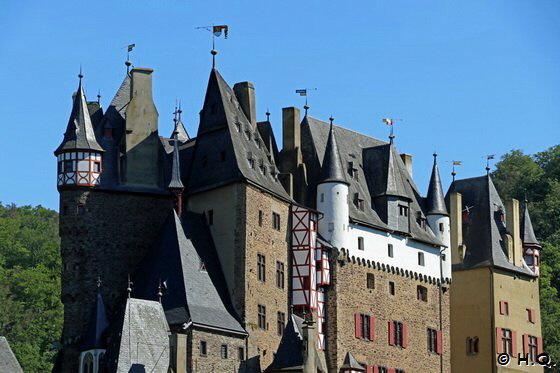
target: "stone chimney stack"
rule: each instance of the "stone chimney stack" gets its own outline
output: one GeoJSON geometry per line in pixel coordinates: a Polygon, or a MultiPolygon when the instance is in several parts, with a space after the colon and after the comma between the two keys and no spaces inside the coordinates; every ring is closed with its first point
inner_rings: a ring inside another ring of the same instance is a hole
{"type": "Polygon", "coordinates": [[[282,117],[283,125],[282,140],[283,138],[282,145],[283,151],[293,151],[301,147],[301,135],[300,114],[300,110],[295,107],[287,107],[282,109],[282,117]]]}
{"type": "Polygon", "coordinates": [[[521,238],[520,212],[520,208],[519,201],[515,199],[511,199],[506,202],[506,225],[507,233],[512,236],[513,242],[513,258],[510,258],[510,261],[516,266],[521,267],[523,262],[523,254],[521,238]]]}
{"type": "Polygon", "coordinates": [[[239,82],[234,85],[233,89],[237,99],[245,115],[250,122],[254,129],[256,127],[257,122],[256,117],[255,91],[254,84],[250,82],[239,82]]]}
{"type": "MultiPolygon", "coordinates": [[[[297,107],[288,107],[282,109],[282,122],[283,126],[282,137],[282,149],[279,158],[279,168],[282,173],[292,174],[292,178],[291,187],[283,184],[286,190],[291,190],[293,198],[298,202],[303,203],[305,186],[307,182],[306,177],[306,171],[301,150],[301,134],[300,111],[297,107]]],[[[287,182],[290,178],[285,178],[284,181],[287,182]]]]}
{"type": "Polygon", "coordinates": [[[399,155],[400,156],[407,170],[411,177],[413,176],[413,166],[412,164],[413,158],[411,154],[403,153],[399,155]]]}
{"type": "Polygon", "coordinates": [[[303,322],[303,333],[304,343],[305,349],[304,354],[303,373],[317,373],[316,356],[316,348],[317,336],[316,332],[315,323],[312,319],[310,319],[303,322]]]}
{"type": "Polygon", "coordinates": [[[450,196],[450,226],[451,256],[452,264],[462,263],[465,253],[465,246],[463,245],[462,228],[462,194],[454,192],[450,196]]]}

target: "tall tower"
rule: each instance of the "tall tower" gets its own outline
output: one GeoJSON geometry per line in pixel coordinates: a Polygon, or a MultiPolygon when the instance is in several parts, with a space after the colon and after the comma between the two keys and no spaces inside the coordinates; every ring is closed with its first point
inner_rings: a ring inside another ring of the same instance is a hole
{"type": "Polygon", "coordinates": [[[348,202],[349,184],[346,180],[341,162],[333,126],[333,118],[330,118],[330,128],[328,140],[323,160],[319,182],[317,189],[317,210],[323,213],[323,218],[319,220],[318,227],[319,234],[337,248],[347,248],[347,236],[349,220],[349,209],[348,202]]]}
{"type": "Polygon", "coordinates": [[[436,237],[441,240],[443,244],[447,247],[445,254],[447,255],[441,257],[446,259],[442,268],[442,274],[444,278],[451,276],[451,255],[449,247],[450,247],[450,221],[444,198],[437,161],[437,153],[433,153],[434,161],[426,199],[426,216],[428,223],[436,237]]]}
{"type": "Polygon", "coordinates": [[[59,191],[81,187],[89,188],[99,184],[101,171],[103,149],[96,140],[82,85],[82,80],[83,76],[80,71],[79,78],[79,86],[73,100],[73,105],[71,113],[63,140],[54,153],[57,158],[58,165],[57,170],[57,184],[59,191]]]}

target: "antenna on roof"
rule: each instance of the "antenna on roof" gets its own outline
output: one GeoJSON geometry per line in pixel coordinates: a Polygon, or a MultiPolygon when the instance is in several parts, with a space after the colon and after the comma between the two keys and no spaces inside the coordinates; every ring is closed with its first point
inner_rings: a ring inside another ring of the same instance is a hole
{"type": "Polygon", "coordinates": [[[462,161],[458,160],[452,160],[452,171],[451,176],[452,174],[453,181],[455,181],[455,177],[457,173],[456,174],[455,167],[456,166],[460,166],[462,163],[462,161]]]}
{"type": "Polygon", "coordinates": [[[495,158],[495,154],[491,154],[486,156],[486,168],[485,168],[487,172],[487,175],[489,175],[490,169],[489,165],[489,161],[494,159],[495,158]]]}
{"type": "Polygon", "coordinates": [[[208,31],[212,33],[212,48],[211,52],[212,56],[212,67],[215,68],[215,57],[218,53],[218,52],[215,48],[215,38],[221,36],[223,31],[224,37],[226,40],[228,37],[229,29],[228,25],[213,25],[211,26],[205,26],[195,27],[195,29],[203,29],[208,31]]]}
{"type": "Polygon", "coordinates": [[[127,287],[127,292],[128,298],[131,298],[131,294],[132,290],[133,282],[131,281],[130,274],[128,274],[127,287]]]}
{"type": "Polygon", "coordinates": [[[305,96],[305,103],[304,108],[305,112],[305,116],[307,116],[308,109],[310,108],[308,105],[308,90],[317,90],[317,88],[305,88],[303,89],[296,89],[295,93],[299,94],[301,96],[305,96]]]}

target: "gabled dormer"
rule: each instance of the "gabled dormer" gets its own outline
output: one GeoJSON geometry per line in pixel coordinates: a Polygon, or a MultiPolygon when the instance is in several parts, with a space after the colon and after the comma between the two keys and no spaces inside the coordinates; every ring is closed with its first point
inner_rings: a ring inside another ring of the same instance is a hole
{"type": "Polygon", "coordinates": [[[59,190],[75,187],[94,187],[100,183],[100,177],[102,170],[102,155],[104,151],[98,142],[96,138],[82,85],[82,75],[80,72],[78,90],[74,96],[72,109],[71,113],[63,140],[54,153],[57,158],[58,165],[57,170],[57,184],[59,190]]]}

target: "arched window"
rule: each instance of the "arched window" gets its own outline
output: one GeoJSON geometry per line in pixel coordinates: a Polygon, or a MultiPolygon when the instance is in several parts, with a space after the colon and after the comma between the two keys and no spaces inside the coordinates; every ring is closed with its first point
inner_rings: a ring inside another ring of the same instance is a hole
{"type": "Polygon", "coordinates": [[[91,353],[87,353],[84,358],[83,360],[82,367],[82,373],[94,373],[93,370],[94,364],[93,360],[93,356],[91,353]]]}

